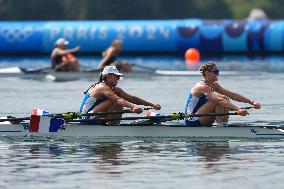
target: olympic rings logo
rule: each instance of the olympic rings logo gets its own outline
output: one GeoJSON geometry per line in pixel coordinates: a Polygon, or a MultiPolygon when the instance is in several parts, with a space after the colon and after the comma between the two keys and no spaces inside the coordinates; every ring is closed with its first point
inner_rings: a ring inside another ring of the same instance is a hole
{"type": "Polygon", "coordinates": [[[33,28],[30,26],[26,27],[19,27],[15,28],[11,27],[6,27],[0,28],[0,37],[3,37],[6,41],[10,43],[19,42],[23,42],[27,40],[33,33],[33,28]]]}

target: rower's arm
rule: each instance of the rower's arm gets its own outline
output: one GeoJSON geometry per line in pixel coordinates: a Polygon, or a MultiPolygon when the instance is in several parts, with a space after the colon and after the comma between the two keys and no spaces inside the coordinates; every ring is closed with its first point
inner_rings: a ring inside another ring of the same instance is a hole
{"type": "Polygon", "coordinates": [[[226,96],[233,100],[240,102],[248,103],[249,104],[253,105],[254,101],[251,100],[239,94],[229,90],[222,87],[217,83],[214,83],[214,85],[216,92],[217,92],[226,96]]]}
{"type": "Polygon", "coordinates": [[[128,101],[134,104],[148,106],[150,106],[156,109],[161,109],[160,108],[160,105],[156,104],[154,104],[152,103],[135,96],[129,94],[124,91],[120,88],[116,87],[116,89],[115,89],[117,94],[128,101]],[[158,107],[159,105],[159,108],[158,107]]]}
{"type": "Polygon", "coordinates": [[[109,58],[110,60],[113,55],[113,50],[111,49],[107,49],[103,54],[103,58],[97,67],[97,69],[102,70],[103,70],[105,66],[109,66],[108,65],[109,58]]]}
{"type": "Polygon", "coordinates": [[[212,101],[219,104],[224,107],[229,108],[227,109],[238,111],[240,108],[237,106],[233,104],[227,100],[214,93],[214,91],[208,86],[203,86],[199,88],[198,91],[206,96],[207,96],[208,100],[212,101]]]}
{"type": "Polygon", "coordinates": [[[136,107],[133,103],[129,102],[121,97],[120,97],[113,92],[109,87],[103,87],[101,90],[103,95],[108,98],[108,99],[121,106],[131,108],[136,108],[136,107]]]}
{"type": "Polygon", "coordinates": [[[78,52],[80,49],[80,47],[78,46],[76,47],[71,49],[61,50],[63,49],[58,49],[56,53],[58,55],[63,56],[67,54],[72,53],[70,54],[78,52]]]}

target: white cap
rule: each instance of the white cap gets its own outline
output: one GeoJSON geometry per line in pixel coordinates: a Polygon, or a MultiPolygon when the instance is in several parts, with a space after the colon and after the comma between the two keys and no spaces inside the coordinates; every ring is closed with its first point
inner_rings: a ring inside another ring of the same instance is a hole
{"type": "Polygon", "coordinates": [[[256,8],[254,9],[252,9],[249,14],[248,19],[256,20],[261,19],[268,19],[267,15],[266,14],[262,9],[256,8]]]}
{"type": "Polygon", "coordinates": [[[102,73],[103,75],[114,74],[119,76],[123,76],[123,74],[121,74],[115,66],[107,66],[103,69],[102,73]]]}
{"type": "Polygon", "coordinates": [[[69,41],[68,41],[63,38],[60,38],[56,40],[55,45],[58,45],[56,46],[61,45],[68,45],[69,43],[69,41]]]}

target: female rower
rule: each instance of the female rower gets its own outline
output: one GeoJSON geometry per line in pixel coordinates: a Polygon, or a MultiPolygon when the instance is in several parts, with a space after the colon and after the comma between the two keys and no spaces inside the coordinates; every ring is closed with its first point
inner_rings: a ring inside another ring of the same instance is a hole
{"type": "Polygon", "coordinates": [[[77,72],[80,70],[80,66],[78,60],[74,57],[73,53],[79,52],[80,48],[79,46],[71,49],[67,49],[67,45],[69,44],[69,41],[68,41],[63,38],[60,38],[55,42],[56,48],[54,48],[51,54],[51,65],[53,70],[56,71],[64,71],[69,72],[67,71],[77,72]]]}
{"type": "MultiPolygon", "coordinates": [[[[201,65],[199,69],[203,76],[204,80],[199,82],[191,89],[187,99],[185,110],[185,114],[193,114],[216,113],[226,113],[230,110],[237,111],[240,115],[245,116],[248,114],[247,110],[241,108],[236,105],[231,103],[229,100],[230,99],[240,102],[248,103],[257,109],[261,109],[261,105],[239,94],[224,88],[217,82],[218,80],[219,70],[215,63],[211,61],[201,65]]],[[[187,126],[210,126],[216,121],[218,126],[227,126],[228,122],[229,116],[204,116],[200,117],[191,117],[185,120],[187,126]]]]}
{"type": "Polygon", "coordinates": [[[131,72],[132,70],[132,65],[125,61],[121,61],[117,60],[117,56],[119,55],[122,50],[122,41],[117,39],[112,42],[111,46],[106,49],[102,54],[102,58],[103,58],[97,68],[98,70],[102,70],[107,66],[116,66],[118,70],[125,72],[131,72]]]}
{"type": "MultiPolygon", "coordinates": [[[[138,105],[150,106],[159,111],[161,107],[159,104],[153,104],[135,96],[130,95],[117,86],[118,81],[122,75],[115,66],[106,66],[103,70],[99,82],[93,85],[86,91],[80,108],[80,112],[84,113],[93,112],[93,113],[100,112],[113,112],[122,111],[123,107],[127,107],[132,109],[132,112],[136,113],[140,113],[143,111],[135,105],[138,105]]],[[[119,124],[122,114],[111,114],[107,115],[96,115],[96,118],[113,118],[118,119],[107,124],[119,124]]]]}

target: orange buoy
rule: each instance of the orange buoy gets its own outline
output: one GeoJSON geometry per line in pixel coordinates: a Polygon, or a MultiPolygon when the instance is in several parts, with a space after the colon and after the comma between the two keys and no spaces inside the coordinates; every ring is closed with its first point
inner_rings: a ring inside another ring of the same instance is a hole
{"type": "Polygon", "coordinates": [[[200,54],[198,50],[194,48],[189,48],[185,53],[185,59],[188,64],[195,64],[199,62],[200,60],[200,54]]]}

